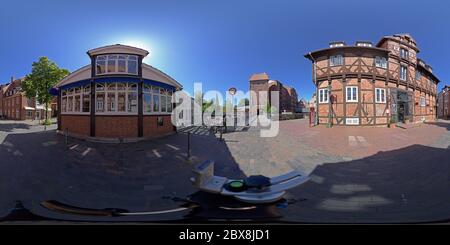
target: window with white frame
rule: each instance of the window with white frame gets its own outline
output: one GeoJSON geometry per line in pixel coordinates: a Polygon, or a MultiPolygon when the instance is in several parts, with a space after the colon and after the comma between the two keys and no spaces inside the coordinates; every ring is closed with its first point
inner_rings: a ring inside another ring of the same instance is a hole
{"type": "Polygon", "coordinates": [[[378,67],[386,69],[387,67],[387,61],[385,57],[376,56],[375,59],[375,66],[378,67]]]}
{"type": "Polygon", "coordinates": [[[110,55],[101,55],[96,57],[96,75],[113,74],[127,74],[138,75],[138,57],[135,55],[130,55],[112,54],[110,55]]]}
{"type": "Polygon", "coordinates": [[[328,103],[329,101],[328,89],[319,89],[319,103],[328,103]]]}
{"type": "Polygon", "coordinates": [[[421,78],[421,72],[417,70],[416,71],[416,80],[420,80],[421,78]]]}
{"type": "Polygon", "coordinates": [[[144,114],[159,113],[172,113],[172,91],[167,90],[156,86],[144,85],[143,92],[143,102],[144,114]]]}
{"type": "Polygon", "coordinates": [[[90,111],[91,99],[91,86],[89,85],[84,87],[83,86],[82,103],[82,112],[87,113],[91,112],[90,111]]]}
{"type": "Polygon", "coordinates": [[[137,83],[100,83],[96,85],[96,89],[95,100],[96,106],[95,106],[97,114],[133,114],[137,113],[138,106],[137,83]]]}
{"type": "Polygon", "coordinates": [[[347,86],[346,89],[346,101],[349,102],[358,102],[358,87],[356,86],[347,86]]]}
{"type": "Polygon", "coordinates": [[[403,65],[401,65],[400,68],[400,79],[406,81],[407,77],[407,67],[403,65]]]}
{"type": "Polygon", "coordinates": [[[386,90],[381,88],[375,88],[375,102],[378,103],[386,103],[386,90]]]}
{"type": "Polygon", "coordinates": [[[421,96],[423,97],[420,97],[420,105],[421,107],[425,107],[426,105],[426,101],[425,97],[421,96]]]}
{"type": "Polygon", "coordinates": [[[330,56],[330,66],[338,66],[343,65],[344,59],[343,61],[343,56],[341,55],[336,55],[334,56],[330,56]]]}
{"type": "Polygon", "coordinates": [[[64,114],[69,114],[73,113],[76,114],[89,113],[90,109],[90,86],[88,85],[86,86],[76,87],[64,90],[61,91],[61,112],[64,114]]]}
{"type": "Polygon", "coordinates": [[[401,58],[408,59],[409,53],[407,52],[409,51],[403,48],[400,49],[400,54],[401,58]]]}

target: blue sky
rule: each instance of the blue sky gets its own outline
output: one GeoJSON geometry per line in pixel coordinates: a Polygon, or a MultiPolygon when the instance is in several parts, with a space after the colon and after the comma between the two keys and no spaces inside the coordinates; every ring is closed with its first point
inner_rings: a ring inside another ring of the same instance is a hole
{"type": "Polygon", "coordinates": [[[450,20],[448,16],[450,5],[447,1],[303,1],[237,1],[233,0],[221,1],[204,0],[124,1],[81,0],[65,1],[47,0],[33,1],[15,0],[0,2],[0,83],[7,83],[11,76],[22,77],[31,71],[31,64],[41,56],[47,56],[59,65],[72,71],[90,63],[85,51],[99,46],[118,43],[137,45],[150,50],[150,56],[144,61],[162,70],[183,84],[186,90],[192,93],[194,82],[202,82],[204,90],[213,90],[225,91],[232,86],[247,92],[249,78],[252,73],[267,72],[271,77],[296,88],[300,96],[309,99],[314,89],[311,79],[311,63],[302,56],[308,52],[327,47],[329,41],[342,40],[350,44],[358,40],[370,40],[375,43],[384,35],[399,33],[410,33],[416,40],[421,50],[419,56],[432,66],[435,73],[442,81],[439,88],[450,82],[450,72],[448,68],[450,53],[450,20]]]}

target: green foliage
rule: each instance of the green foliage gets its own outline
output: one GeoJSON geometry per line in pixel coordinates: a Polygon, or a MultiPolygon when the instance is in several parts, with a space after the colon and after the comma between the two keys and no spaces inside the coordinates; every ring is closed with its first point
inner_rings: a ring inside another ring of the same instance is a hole
{"type": "Polygon", "coordinates": [[[277,113],[277,108],[273,107],[275,106],[270,106],[268,103],[263,109],[263,111],[267,114],[272,114],[277,113]]]}
{"type": "Polygon", "coordinates": [[[52,100],[52,96],[48,91],[53,87],[63,78],[69,74],[69,71],[65,69],[60,69],[55,63],[51,61],[46,57],[40,57],[38,62],[33,62],[32,66],[32,70],[31,74],[27,75],[24,82],[23,87],[24,92],[28,98],[37,97],[37,101],[41,104],[48,104],[52,100]]]}
{"type": "MultiPolygon", "coordinates": [[[[53,96],[49,92],[51,88],[55,86],[60,80],[69,74],[68,70],[59,68],[57,65],[46,57],[40,57],[38,62],[33,62],[32,67],[32,72],[26,76],[25,80],[22,85],[22,89],[24,90],[26,97],[31,98],[36,97],[38,103],[45,105],[46,112],[48,109],[48,105],[51,101],[53,96]]],[[[46,117],[47,119],[47,112],[46,117]]]]}
{"type": "Polygon", "coordinates": [[[202,110],[203,114],[205,112],[207,108],[211,107],[214,103],[213,99],[212,101],[211,99],[208,103],[208,101],[203,101],[202,106],[202,110]]]}
{"type": "Polygon", "coordinates": [[[249,106],[250,102],[249,104],[249,99],[245,98],[243,99],[241,99],[238,104],[239,107],[248,106],[249,106]]]}

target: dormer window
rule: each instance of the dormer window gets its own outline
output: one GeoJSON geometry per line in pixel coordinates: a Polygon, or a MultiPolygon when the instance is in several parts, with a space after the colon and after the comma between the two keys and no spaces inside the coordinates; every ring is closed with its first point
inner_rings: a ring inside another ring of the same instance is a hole
{"type": "Polygon", "coordinates": [[[341,47],[345,46],[345,43],[343,42],[333,42],[329,44],[329,47],[332,48],[337,47],[341,47]]]}
{"type": "Polygon", "coordinates": [[[356,42],[356,46],[363,47],[372,47],[372,43],[370,42],[356,42]]]}
{"type": "Polygon", "coordinates": [[[135,55],[117,55],[111,54],[113,55],[101,55],[96,57],[96,75],[115,74],[125,74],[138,75],[138,57],[135,55]]]}

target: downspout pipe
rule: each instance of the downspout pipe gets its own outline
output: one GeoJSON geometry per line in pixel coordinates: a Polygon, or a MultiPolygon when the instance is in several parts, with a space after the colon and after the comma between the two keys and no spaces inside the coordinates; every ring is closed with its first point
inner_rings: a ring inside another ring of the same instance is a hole
{"type": "Polygon", "coordinates": [[[313,81],[316,87],[316,101],[315,116],[315,120],[314,124],[316,127],[319,123],[318,113],[319,107],[319,99],[318,101],[319,95],[318,91],[317,78],[317,74],[316,61],[312,55],[310,51],[309,53],[308,53],[311,58],[311,59],[313,62],[313,81]]]}

